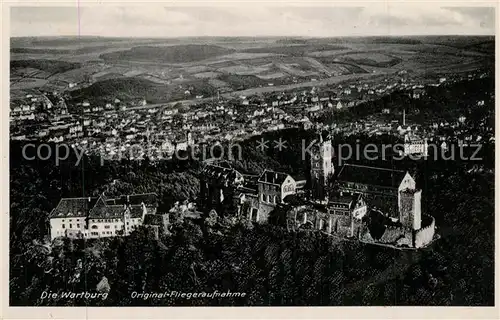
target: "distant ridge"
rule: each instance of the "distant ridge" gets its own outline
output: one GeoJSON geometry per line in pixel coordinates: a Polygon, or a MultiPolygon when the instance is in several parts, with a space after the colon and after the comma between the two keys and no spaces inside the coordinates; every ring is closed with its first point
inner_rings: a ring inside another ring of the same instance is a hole
{"type": "Polygon", "coordinates": [[[235,50],[214,45],[204,44],[190,44],[186,45],[178,45],[158,47],[152,46],[140,46],[132,48],[129,50],[119,51],[103,54],[100,57],[105,60],[111,61],[120,60],[142,61],[172,63],[177,63],[198,61],[217,56],[235,52],[235,50]]]}

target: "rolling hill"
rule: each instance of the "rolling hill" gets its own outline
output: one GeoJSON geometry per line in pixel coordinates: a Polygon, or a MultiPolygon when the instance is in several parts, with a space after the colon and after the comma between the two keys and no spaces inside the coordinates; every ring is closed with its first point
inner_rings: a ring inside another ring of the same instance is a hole
{"type": "Polygon", "coordinates": [[[107,61],[144,61],[166,63],[178,63],[198,61],[217,56],[235,52],[235,50],[213,45],[206,45],[191,44],[187,45],[179,45],[159,47],[151,46],[140,46],[132,48],[128,50],[114,52],[102,54],[100,57],[107,61]]]}
{"type": "Polygon", "coordinates": [[[123,77],[125,78],[108,79],[97,82],[88,87],[82,88],[71,92],[71,96],[74,101],[79,101],[86,100],[92,103],[101,104],[108,101],[112,101],[116,98],[125,101],[135,99],[145,99],[149,102],[153,103],[157,103],[185,99],[184,92],[188,87],[192,88],[191,93],[198,95],[214,95],[215,89],[204,80],[197,80],[186,82],[182,88],[176,85],[167,85],[159,84],[149,80],[137,77],[123,77]]]}
{"type": "Polygon", "coordinates": [[[270,53],[287,55],[294,56],[303,56],[310,52],[317,51],[328,51],[343,50],[348,48],[342,46],[325,44],[307,44],[305,45],[283,45],[272,47],[250,48],[242,51],[249,53],[270,53]]]}

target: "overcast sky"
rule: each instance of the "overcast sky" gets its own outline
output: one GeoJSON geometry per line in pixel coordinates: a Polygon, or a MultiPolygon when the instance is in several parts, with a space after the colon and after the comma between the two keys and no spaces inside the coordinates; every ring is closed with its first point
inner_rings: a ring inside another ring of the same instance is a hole
{"type": "Polygon", "coordinates": [[[261,4],[230,6],[194,7],[168,7],[150,4],[139,7],[96,6],[92,7],[11,7],[11,36],[94,35],[99,36],[136,37],[226,36],[310,36],[314,37],[376,35],[431,35],[450,34],[493,35],[495,28],[495,7],[446,7],[431,3],[395,4],[378,4],[361,7],[301,6],[272,6],[261,4]]]}

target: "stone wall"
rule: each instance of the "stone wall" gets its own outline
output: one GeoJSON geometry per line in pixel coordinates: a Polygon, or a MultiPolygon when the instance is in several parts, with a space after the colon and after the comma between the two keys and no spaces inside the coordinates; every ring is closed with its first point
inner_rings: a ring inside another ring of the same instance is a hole
{"type": "Polygon", "coordinates": [[[332,224],[331,233],[339,236],[346,237],[350,236],[351,230],[351,217],[346,215],[337,215],[335,214],[331,216],[332,220],[332,224]]]}
{"type": "Polygon", "coordinates": [[[359,219],[353,219],[352,224],[353,224],[352,231],[352,237],[356,238],[354,239],[359,239],[362,237],[363,231],[365,227],[363,222],[359,219]]]}
{"type": "Polygon", "coordinates": [[[403,228],[399,226],[387,226],[385,231],[381,238],[377,240],[373,239],[368,228],[364,227],[361,229],[360,238],[361,241],[372,243],[378,243],[397,246],[404,246],[413,247],[412,240],[412,231],[408,229],[403,228]]]}
{"type": "Polygon", "coordinates": [[[275,206],[273,205],[269,205],[260,202],[259,204],[258,211],[258,221],[256,222],[263,223],[268,223],[269,213],[275,209],[275,206]]]}
{"type": "Polygon", "coordinates": [[[435,231],[435,220],[432,216],[424,215],[424,218],[422,222],[425,226],[415,232],[415,246],[416,248],[420,248],[430,243],[433,239],[435,231]]]}
{"type": "Polygon", "coordinates": [[[402,237],[404,237],[404,233],[403,228],[395,226],[386,226],[386,229],[382,236],[377,242],[391,244],[395,244],[397,240],[398,240],[402,237]]]}

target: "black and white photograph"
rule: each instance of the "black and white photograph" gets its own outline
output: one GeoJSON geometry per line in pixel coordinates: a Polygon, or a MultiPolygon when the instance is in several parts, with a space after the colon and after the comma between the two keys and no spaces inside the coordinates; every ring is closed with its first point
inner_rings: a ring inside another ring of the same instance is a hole
{"type": "Polygon", "coordinates": [[[9,16],[7,83],[9,98],[8,187],[8,243],[8,306],[13,307],[389,307],[397,306],[440,307],[495,307],[495,40],[497,2],[465,5],[433,2],[306,3],[140,3],[88,3],[76,1],[67,5],[10,5],[3,14],[9,16]]]}

